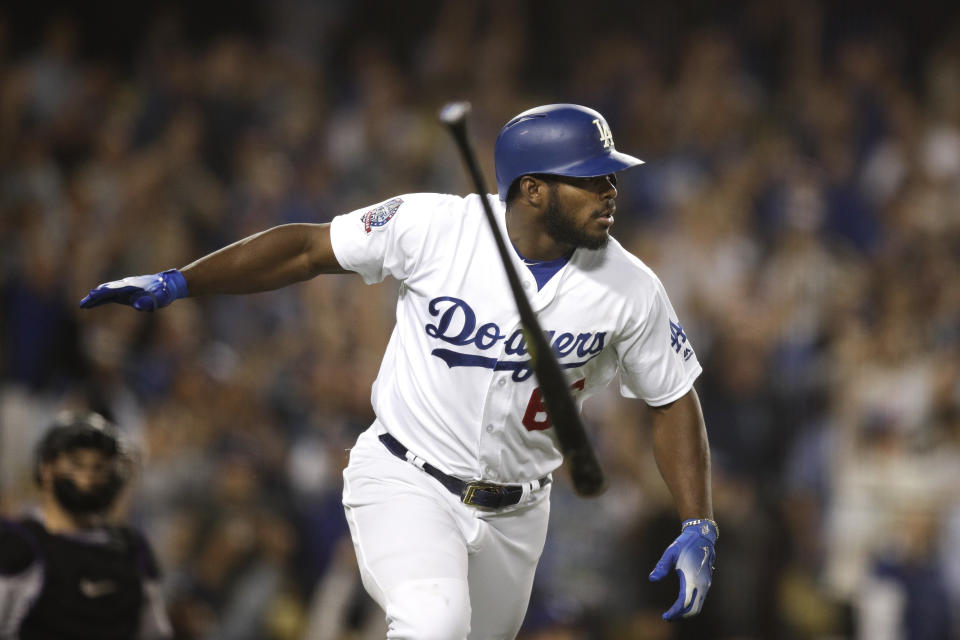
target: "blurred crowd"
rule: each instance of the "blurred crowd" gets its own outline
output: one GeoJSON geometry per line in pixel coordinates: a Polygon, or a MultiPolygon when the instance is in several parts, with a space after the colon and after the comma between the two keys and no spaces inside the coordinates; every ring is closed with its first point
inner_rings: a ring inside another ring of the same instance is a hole
{"type": "Polygon", "coordinates": [[[650,452],[645,408],[609,389],[584,409],[611,484],[603,498],[575,498],[563,470],[556,474],[551,526],[522,639],[960,638],[960,278],[960,19],[918,4],[909,21],[868,7],[840,10],[812,2],[744,2],[712,14],[699,3],[613,3],[607,8],[543,2],[280,2],[243,5],[252,25],[195,28],[188,4],[154,3],[128,47],[104,54],[83,18],[66,10],[43,16],[31,41],[24,44],[13,13],[0,19],[0,512],[11,516],[33,505],[29,454],[51,416],[64,407],[96,409],[120,424],[139,471],[122,513],[145,530],[158,552],[177,638],[202,640],[383,638],[382,615],[362,591],[340,505],[341,471],[354,438],[373,420],[368,394],[394,321],[395,282],[366,287],[356,275],[325,277],[267,294],[183,300],[155,315],[119,307],[80,312],[77,301],[97,282],[174,267],[271,225],[320,221],[409,191],[468,193],[468,181],[435,112],[449,98],[472,100],[471,130],[490,184],[495,133],[512,115],[537,104],[575,101],[605,113],[619,148],[648,162],[622,176],[615,237],[659,273],[706,370],[698,384],[713,451],[716,515],[721,531],[714,584],[701,618],[678,626],[659,621],[677,586],[649,586],[646,577],[679,524],[650,452]]]}

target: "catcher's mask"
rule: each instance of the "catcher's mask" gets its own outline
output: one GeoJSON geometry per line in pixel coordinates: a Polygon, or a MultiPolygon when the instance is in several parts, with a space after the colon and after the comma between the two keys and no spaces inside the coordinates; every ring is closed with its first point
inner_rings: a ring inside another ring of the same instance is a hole
{"type": "Polygon", "coordinates": [[[40,486],[42,482],[41,470],[44,465],[52,463],[63,454],[86,449],[98,451],[108,460],[109,466],[105,479],[94,484],[89,489],[81,489],[69,474],[55,474],[53,484],[54,495],[63,508],[72,513],[79,515],[98,513],[110,508],[124,485],[129,474],[129,460],[123,453],[115,426],[99,414],[90,412],[63,412],[57,416],[37,447],[34,468],[34,480],[40,486]]]}

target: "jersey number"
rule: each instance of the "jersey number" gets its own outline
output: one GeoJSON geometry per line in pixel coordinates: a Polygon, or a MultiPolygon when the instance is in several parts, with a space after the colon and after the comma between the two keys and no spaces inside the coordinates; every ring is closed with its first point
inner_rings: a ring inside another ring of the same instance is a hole
{"type": "MultiPolygon", "coordinates": [[[[542,398],[542,394],[539,387],[534,389],[531,395],[522,423],[528,431],[543,430],[549,429],[553,426],[542,398]]],[[[585,385],[585,379],[580,379],[571,385],[571,389],[576,390],[583,390],[585,385]]]]}

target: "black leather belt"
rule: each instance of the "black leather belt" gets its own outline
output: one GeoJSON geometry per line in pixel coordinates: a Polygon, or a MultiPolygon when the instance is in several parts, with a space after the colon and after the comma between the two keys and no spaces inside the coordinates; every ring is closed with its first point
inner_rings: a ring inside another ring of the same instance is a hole
{"type": "MultiPolygon", "coordinates": [[[[517,504],[523,495],[525,486],[517,485],[502,485],[480,482],[467,482],[444,473],[432,465],[411,454],[405,446],[387,432],[378,437],[388,450],[397,457],[412,463],[437,480],[448,490],[459,497],[462,502],[468,505],[492,509],[497,509],[517,504]]],[[[552,481],[546,476],[532,483],[534,489],[544,487],[552,481]]]]}

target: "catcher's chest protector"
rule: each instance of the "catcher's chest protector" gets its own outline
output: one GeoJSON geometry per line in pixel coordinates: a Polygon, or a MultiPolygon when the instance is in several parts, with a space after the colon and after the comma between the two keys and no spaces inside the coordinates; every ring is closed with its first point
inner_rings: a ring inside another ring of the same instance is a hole
{"type": "Polygon", "coordinates": [[[130,639],[136,636],[144,597],[141,578],[142,550],[135,534],[127,528],[112,529],[110,539],[106,544],[87,543],[48,533],[40,523],[28,519],[20,524],[31,534],[39,556],[44,565],[44,583],[40,594],[23,622],[20,633],[21,640],[94,640],[130,639]]]}

